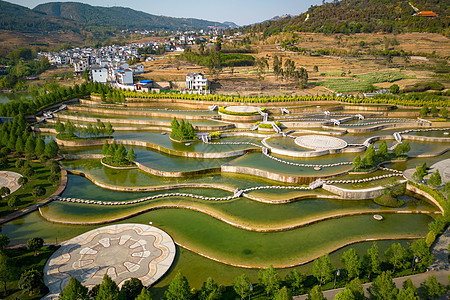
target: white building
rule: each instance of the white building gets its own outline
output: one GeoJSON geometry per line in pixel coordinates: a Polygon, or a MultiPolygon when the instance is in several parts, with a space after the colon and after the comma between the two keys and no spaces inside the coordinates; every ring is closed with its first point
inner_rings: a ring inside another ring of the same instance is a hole
{"type": "Polygon", "coordinates": [[[131,71],[132,70],[134,75],[139,74],[143,74],[144,72],[144,65],[140,64],[138,64],[130,66],[131,71]]]}
{"type": "Polygon", "coordinates": [[[107,83],[108,81],[108,69],[105,67],[96,66],[91,68],[91,77],[93,82],[107,83]]]}
{"type": "Polygon", "coordinates": [[[115,78],[116,79],[115,81],[122,85],[131,85],[134,83],[133,78],[133,74],[132,70],[128,69],[122,69],[118,70],[114,70],[115,78]]]}
{"type": "Polygon", "coordinates": [[[207,86],[209,85],[209,82],[207,78],[205,78],[203,74],[199,73],[188,73],[186,76],[186,89],[190,90],[201,91],[207,90],[207,86]]]}
{"type": "Polygon", "coordinates": [[[75,73],[80,74],[84,72],[88,67],[88,62],[84,60],[82,60],[74,59],[73,61],[74,71],[75,73]]]}

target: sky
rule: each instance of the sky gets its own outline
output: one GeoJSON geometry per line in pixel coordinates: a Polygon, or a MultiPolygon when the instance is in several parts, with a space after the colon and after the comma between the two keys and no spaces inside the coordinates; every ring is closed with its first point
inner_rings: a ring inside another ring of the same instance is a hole
{"type": "MultiPolygon", "coordinates": [[[[321,4],[323,0],[189,0],[136,0],[132,1],[120,0],[98,0],[68,1],[60,0],[57,2],[81,2],[96,6],[119,6],[126,7],[156,15],[161,15],[173,17],[180,17],[195,18],[221,22],[230,21],[240,25],[246,25],[261,22],[272,18],[272,17],[286,14],[297,15],[303,13],[312,5],[321,4]]],[[[35,0],[6,0],[6,1],[31,8],[33,8],[39,4],[56,1],[35,0]]]]}

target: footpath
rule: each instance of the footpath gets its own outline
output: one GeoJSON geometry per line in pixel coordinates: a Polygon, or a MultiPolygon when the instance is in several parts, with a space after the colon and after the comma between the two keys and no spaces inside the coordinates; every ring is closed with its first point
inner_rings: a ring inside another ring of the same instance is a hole
{"type": "MultiPolygon", "coordinates": [[[[432,252],[434,256],[434,260],[426,272],[418,274],[394,278],[393,280],[397,287],[397,288],[401,289],[404,281],[405,281],[409,278],[418,289],[421,283],[425,281],[430,275],[434,275],[441,284],[446,285],[450,284],[448,277],[450,274],[449,254],[447,250],[448,246],[450,243],[450,228],[447,229],[439,238],[432,247],[432,252]]],[[[345,289],[343,288],[329,290],[323,291],[323,294],[326,299],[331,300],[340,292],[345,289]]],[[[294,295],[293,300],[307,300],[307,294],[295,296],[294,295]]],[[[368,288],[373,283],[367,283],[363,285],[366,297],[369,297],[368,288]]],[[[443,294],[440,299],[449,299],[448,295],[443,294]]]]}

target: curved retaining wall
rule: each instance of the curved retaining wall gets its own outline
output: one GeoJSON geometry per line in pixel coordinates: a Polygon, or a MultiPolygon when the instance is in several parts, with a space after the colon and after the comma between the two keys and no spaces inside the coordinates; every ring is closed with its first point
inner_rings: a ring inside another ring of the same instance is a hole
{"type": "Polygon", "coordinates": [[[420,195],[424,197],[438,207],[442,214],[444,214],[444,210],[442,206],[440,205],[438,201],[434,199],[431,195],[424,191],[408,183],[406,185],[407,190],[408,190],[416,194],[420,195]]]}
{"type": "MultiPolygon", "coordinates": [[[[160,152],[175,156],[181,156],[191,158],[203,158],[207,159],[222,158],[226,158],[244,155],[249,152],[260,151],[260,149],[254,149],[252,148],[240,150],[225,152],[189,152],[170,149],[152,143],[140,141],[131,140],[123,139],[116,139],[116,142],[122,143],[124,145],[129,146],[133,146],[149,148],[160,152]]],[[[54,140],[61,146],[72,147],[78,147],[101,146],[104,144],[104,139],[99,140],[79,141],[68,141],[57,139],[54,140]]],[[[107,139],[108,143],[112,143],[114,139],[107,139]]]]}
{"type": "Polygon", "coordinates": [[[256,115],[244,116],[236,115],[226,114],[219,112],[218,114],[220,115],[222,120],[233,122],[253,122],[262,120],[262,116],[260,114],[256,115]]]}
{"type": "Polygon", "coordinates": [[[221,185],[207,184],[185,184],[187,183],[180,184],[176,184],[161,186],[134,187],[122,187],[108,184],[98,181],[92,177],[90,175],[78,170],[69,170],[68,173],[85,177],[86,178],[96,185],[102,188],[114,191],[125,192],[151,192],[169,190],[173,189],[194,188],[208,188],[224,190],[229,192],[233,192],[236,189],[221,185]]]}
{"type": "Polygon", "coordinates": [[[367,133],[376,131],[393,129],[400,128],[424,127],[431,127],[431,123],[419,123],[415,122],[413,123],[407,123],[399,124],[401,123],[387,124],[379,125],[367,127],[360,128],[342,127],[344,128],[350,133],[367,133]]]}
{"type": "Polygon", "coordinates": [[[156,170],[149,167],[143,165],[137,162],[135,162],[135,163],[139,169],[145,172],[156,176],[167,177],[173,177],[178,178],[183,177],[187,177],[206,174],[215,173],[220,173],[221,169],[220,167],[204,169],[200,170],[181,172],[164,171],[160,170],[156,170]]]}
{"type": "Polygon", "coordinates": [[[372,199],[374,198],[382,195],[385,188],[380,186],[368,189],[360,190],[354,190],[341,188],[333,185],[325,184],[322,187],[323,189],[335,194],[336,194],[345,199],[352,199],[356,200],[365,199],[372,199]]]}
{"type": "Polygon", "coordinates": [[[233,166],[226,164],[221,166],[221,171],[227,173],[231,173],[244,174],[249,175],[256,176],[272,180],[287,183],[308,184],[319,178],[325,179],[340,176],[347,174],[347,172],[344,172],[327,176],[321,176],[313,177],[315,176],[302,177],[290,175],[285,175],[279,174],[264,170],[249,167],[237,166],[233,166]]]}
{"type": "Polygon", "coordinates": [[[170,114],[166,113],[156,112],[143,111],[123,110],[119,109],[119,110],[103,108],[95,108],[78,106],[78,107],[69,106],[67,110],[74,111],[78,111],[96,114],[109,115],[120,115],[137,116],[150,117],[167,118],[171,118],[176,117],[180,119],[191,120],[201,120],[216,119],[220,119],[220,116],[204,115],[196,115],[180,114],[176,112],[171,112],[170,114]]]}
{"type": "Polygon", "coordinates": [[[409,140],[416,141],[429,142],[446,143],[450,143],[450,138],[440,137],[432,137],[420,136],[405,134],[401,134],[404,139],[409,140]]]}
{"type": "MultiPolygon", "coordinates": [[[[54,114],[54,117],[59,119],[66,120],[70,120],[75,122],[79,122],[96,123],[99,121],[106,123],[117,124],[127,124],[133,125],[154,126],[169,127],[171,126],[170,122],[156,121],[139,120],[127,119],[113,119],[101,118],[87,117],[66,115],[56,113],[58,114],[54,114]]],[[[233,124],[228,124],[226,125],[193,125],[194,129],[204,131],[223,130],[235,128],[233,124]]]]}

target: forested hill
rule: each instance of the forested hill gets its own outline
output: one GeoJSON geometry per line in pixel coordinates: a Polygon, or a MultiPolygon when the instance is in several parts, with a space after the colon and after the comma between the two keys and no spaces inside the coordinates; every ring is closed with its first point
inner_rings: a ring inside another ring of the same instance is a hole
{"type": "Polygon", "coordinates": [[[291,18],[257,24],[244,28],[244,32],[263,32],[266,36],[274,34],[287,29],[308,32],[337,33],[380,32],[398,33],[403,32],[435,32],[450,35],[449,25],[450,21],[450,2],[447,0],[415,0],[410,2],[420,11],[433,11],[438,14],[438,18],[431,18],[412,16],[416,12],[408,2],[404,0],[343,0],[341,1],[335,1],[318,6],[311,6],[308,11],[298,16],[291,18]]]}
{"type": "Polygon", "coordinates": [[[228,28],[232,28],[237,25],[230,22],[222,23],[196,19],[164,17],[165,16],[157,16],[121,7],[100,7],[79,3],[73,3],[69,2],[65,3],[48,3],[39,5],[32,10],[26,7],[0,0],[0,30],[7,30],[23,32],[38,33],[57,31],[69,31],[77,33],[84,31],[97,31],[130,29],[143,30],[152,30],[156,31],[165,30],[174,31],[178,30],[201,29],[208,29],[210,26],[228,28]]]}
{"type": "Polygon", "coordinates": [[[48,16],[42,13],[31,10],[29,8],[3,1],[0,0],[0,29],[24,32],[44,32],[69,29],[76,30],[77,25],[70,21],[48,16]]]}
{"type": "Polygon", "coordinates": [[[206,29],[210,26],[228,28],[233,27],[233,23],[222,23],[190,18],[177,18],[153,15],[128,8],[120,7],[106,7],[92,6],[87,4],[71,2],[52,2],[36,6],[32,11],[44,13],[50,16],[59,17],[72,20],[85,25],[94,26],[110,26],[125,29],[171,30],[196,29],[206,29]]]}

